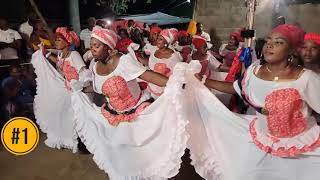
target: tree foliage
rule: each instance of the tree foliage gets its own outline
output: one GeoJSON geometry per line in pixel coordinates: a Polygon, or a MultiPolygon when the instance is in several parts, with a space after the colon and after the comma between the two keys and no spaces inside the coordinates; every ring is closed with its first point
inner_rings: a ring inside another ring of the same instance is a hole
{"type": "Polygon", "coordinates": [[[112,8],[113,13],[117,15],[122,14],[126,12],[128,8],[128,2],[131,0],[96,0],[96,5],[99,6],[106,7],[110,7],[111,10],[112,8]]]}

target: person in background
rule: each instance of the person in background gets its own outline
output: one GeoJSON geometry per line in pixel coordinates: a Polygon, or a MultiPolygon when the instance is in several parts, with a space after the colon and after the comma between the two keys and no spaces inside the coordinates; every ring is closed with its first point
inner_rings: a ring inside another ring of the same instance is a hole
{"type": "MultiPolygon", "coordinates": [[[[318,74],[320,74],[320,34],[316,33],[307,33],[304,37],[304,43],[300,52],[300,56],[303,61],[303,64],[306,69],[309,69],[317,73],[318,74]]],[[[317,121],[318,125],[320,125],[320,114],[313,111],[313,115],[314,115],[317,121]]]]}
{"type": "Polygon", "coordinates": [[[304,43],[300,53],[301,55],[302,60],[303,58],[304,67],[313,71],[319,74],[320,74],[320,34],[314,33],[307,33],[304,38],[304,43]]]}
{"type": "Polygon", "coordinates": [[[149,36],[148,41],[144,47],[143,46],[143,50],[146,55],[150,55],[155,51],[157,50],[157,40],[159,35],[161,31],[161,28],[160,28],[156,26],[151,26],[150,32],[149,36]]]}
{"type": "Polygon", "coordinates": [[[231,67],[232,63],[234,59],[241,47],[239,47],[241,39],[241,35],[240,31],[230,32],[228,44],[224,44],[220,47],[219,52],[218,59],[222,59],[224,64],[229,67],[231,67]]]}
{"type": "Polygon", "coordinates": [[[16,31],[8,27],[8,24],[6,19],[0,17],[0,65],[10,65],[18,63],[19,57],[18,53],[21,47],[21,35],[16,31]]]}
{"type": "Polygon", "coordinates": [[[26,21],[19,26],[19,32],[23,38],[24,39],[28,39],[30,38],[33,31],[33,26],[37,19],[36,15],[32,13],[31,12],[28,16],[26,21]]]}
{"type": "Polygon", "coordinates": [[[145,46],[145,41],[144,43],[142,31],[140,28],[133,28],[131,31],[131,32],[130,36],[132,41],[135,43],[140,45],[140,49],[141,48],[145,46]]]}
{"type": "Polygon", "coordinates": [[[120,38],[120,39],[124,39],[129,38],[129,35],[127,31],[125,30],[127,29],[122,28],[118,30],[118,34],[120,38]]]}
{"type": "Polygon", "coordinates": [[[127,23],[127,30],[129,34],[133,34],[133,30],[134,30],[136,26],[134,20],[130,19],[129,19],[127,23]]]}
{"type": "Polygon", "coordinates": [[[83,55],[83,59],[88,67],[93,58],[90,49],[90,44],[91,34],[93,29],[96,25],[101,24],[93,17],[91,17],[87,19],[87,23],[88,27],[80,32],[80,46],[81,52],[83,55]]]}
{"type": "Polygon", "coordinates": [[[191,44],[192,44],[192,40],[190,36],[187,32],[188,31],[179,31],[178,34],[178,40],[174,45],[175,50],[177,50],[181,55],[183,59],[183,62],[186,62],[188,60],[188,56],[192,53],[192,49],[191,44]]]}
{"type": "Polygon", "coordinates": [[[91,34],[93,29],[96,25],[96,19],[93,17],[91,17],[87,19],[87,23],[88,27],[84,29],[80,32],[81,48],[83,51],[83,53],[86,53],[90,48],[90,42],[91,34]]]}
{"type": "Polygon", "coordinates": [[[107,28],[107,22],[102,19],[99,19],[96,21],[96,25],[101,27],[102,28],[107,28]]]}
{"type": "MultiPolygon", "coordinates": [[[[151,54],[148,63],[149,68],[153,71],[161,74],[167,77],[169,77],[173,72],[174,67],[177,63],[182,61],[182,58],[179,52],[174,51],[173,48],[170,48],[174,42],[177,38],[178,34],[176,30],[174,29],[165,29],[160,32],[160,33],[157,40],[157,47],[158,49],[151,54]]],[[[148,89],[152,96],[155,99],[162,95],[164,88],[151,83],[148,84],[148,89]]]]}
{"type": "Polygon", "coordinates": [[[116,45],[115,49],[122,53],[127,54],[128,52],[128,50],[127,49],[130,44],[134,42],[129,38],[129,33],[128,35],[127,30],[122,28],[118,32],[118,34],[120,38],[116,45]]]}
{"type": "Polygon", "coordinates": [[[203,37],[207,42],[211,42],[211,38],[209,34],[208,33],[204,31],[203,24],[199,22],[196,24],[197,30],[196,35],[203,37]]]}
{"type": "Polygon", "coordinates": [[[30,42],[30,38],[34,28],[33,28],[35,21],[36,23],[37,17],[34,13],[30,13],[27,18],[25,22],[20,25],[18,30],[23,39],[22,44],[22,48],[21,55],[23,59],[29,59],[31,56],[33,52],[31,43],[30,42]]]}
{"type": "MultiPolygon", "coordinates": [[[[21,85],[17,79],[12,77],[7,77],[9,78],[4,79],[1,84],[1,93],[3,97],[1,97],[1,104],[0,108],[1,122],[5,122],[14,117],[18,116],[22,116],[21,111],[22,113],[23,106],[22,108],[23,105],[18,99],[20,89],[21,85]]],[[[0,123],[0,124],[4,124],[2,123],[0,123]]]]}
{"type": "Polygon", "coordinates": [[[202,67],[200,73],[198,73],[202,76],[206,75],[206,77],[210,78],[211,74],[211,71],[222,71],[227,72],[229,69],[229,67],[224,65],[215,58],[208,50],[209,49],[210,49],[212,45],[211,44],[206,42],[205,39],[199,36],[194,36],[192,40],[192,43],[195,49],[193,53],[189,55],[188,60],[188,62],[192,61],[199,61],[202,67]]]}
{"type": "Polygon", "coordinates": [[[36,20],[33,27],[33,33],[31,34],[30,41],[33,51],[37,51],[39,48],[39,44],[43,43],[43,44],[46,49],[50,49],[53,48],[53,37],[50,37],[49,32],[46,31],[43,24],[40,20],[36,20]]]}

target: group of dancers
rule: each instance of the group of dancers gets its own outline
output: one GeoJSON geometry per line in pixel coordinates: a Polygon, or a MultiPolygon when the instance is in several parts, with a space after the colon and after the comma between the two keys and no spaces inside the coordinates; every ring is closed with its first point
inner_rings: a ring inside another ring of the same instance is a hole
{"type": "Polygon", "coordinates": [[[148,56],[141,56],[136,52],[140,46],[130,41],[121,39],[113,30],[99,28],[94,28],[91,35],[90,50],[93,59],[88,67],[78,52],[73,49],[80,44],[76,33],[62,27],[56,29],[55,52],[40,45],[40,49],[33,54],[32,61],[37,77],[37,94],[35,98],[35,116],[42,131],[47,134],[46,145],[53,148],[67,148],[77,153],[78,136],[85,145],[99,168],[105,171],[112,180],[150,180],[167,179],[175,176],[179,171],[182,157],[186,148],[190,150],[191,163],[200,176],[209,180],[314,180],[320,178],[320,129],[316,121],[316,114],[320,112],[320,77],[317,70],[295,65],[291,62],[291,57],[299,53],[311,64],[320,60],[320,34],[308,33],[293,25],[284,24],[273,29],[267,37],[263,50],[264,59],[254,61],[245,71],[240,78],[232,82],[214,77],[217,71],[228,71],[232,63],[219,62],[209,50],[210,44],[202,35],[195,35],[192,40],[193,45],[189,54],[184,54],[185,46],[176,43],[179,32],[175,29],[161,29],[157,27],[151,28],[150,41],[142,48],[148,56]],[[231,111],[217,97],[217,91],[221,94],[237,94],[255,111],[254,115],[238,114],[231,111]],[[105,100],[102,106],[97,106],[86,93],[93,91],[104,96],[105,100]],[[124,41],[125,52],[115,51],[118,43],[124,41]]]}

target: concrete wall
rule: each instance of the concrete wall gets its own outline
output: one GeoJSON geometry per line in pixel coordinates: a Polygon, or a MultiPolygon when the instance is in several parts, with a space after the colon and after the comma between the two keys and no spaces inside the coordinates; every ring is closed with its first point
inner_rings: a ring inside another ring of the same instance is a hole
{"type": "MultiPolygon", "coordinates": [[[[233,31],[238,28],[246,26],[246,12],[247,10],[244,4],[244,0],[199,0],[198,3],[197,21],[202,22],[207,32],[211,33],[214,45],[217,47],[221,44],[221,41],[225,43],[228,39],[229,33],[233,31]]],[[[307,31],[311,31],[320,32],[320,21],[318,16],[320,16],[320,5],[312,4],[302,4],[298,5],[291,5],[281,12],[286,13],[285,17],[287,17],[287,23],[294,23],[299,24],[307,31]]],[[[263,37],[268,34],[272,28],[273,7],[272,0],[258,0],[258,4],[256,12],[255,27],[257,31],[256,37],[263,37]]]]}
{"type": "Polygon", "coordinates": [[[288,22],[291,23],[296,23],[302,27],[305,31],[310,32],[315,32],[320,33],[320,4],[303,4],[301,5],[292,5],[288,7],[289,12],[288,17],[289,17],[288,22]]]}

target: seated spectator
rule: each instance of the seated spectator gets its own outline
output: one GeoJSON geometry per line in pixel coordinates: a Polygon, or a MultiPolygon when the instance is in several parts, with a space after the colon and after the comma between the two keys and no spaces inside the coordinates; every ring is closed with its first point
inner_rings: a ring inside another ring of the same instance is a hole
{"type": "Polygon", "coordinates": [[[90,17],[89,19],[88,17],[87,23],[88,27],[84,29],[80,32],[81,48],[83,51],[83,53],[87,52],[90,48],[90,43],[91,35],[92,31],[96,24],[96,19],[94,17],[90,17]]]}
{"type": "Polygon", "coordinates": [[[12,118],[17,116],[21,116],[24,108],[23,109],[23,104],[18,100],[18,96],[20,89],[20,84],[18,80],[12,77],[9,77],[2,81],[1,85],[3,97],[1,99],[2,101],[0,109],[1,116],[5,122],[12,118]]]}
{"type": "Polygon", "coordinates": [[[14,30],[9,28],[8,25],[7,20],[3,18],[0,18],[0,65],[8,65],[15,64],[17,63],[19,58],[18,53],[19,49],[20,51],[21,43],[21,39],[22,39],[20,35],[17,31],[14,30]]]}
{"type": "Polygon", "coordinates": [[[53,48],[53,41],[49,34],[45,29],[43,23],[39,20],[37,20],[34,24],[33,29],[33,33],[31,35],[30,39],[32,46],[33,50],[36,51],[40,48],[39,47],[38,45],[41,43],[43,43],[45,48],[48,49],[53,48]]]}
{"type": "Polygon", "coordinates": [[[19,97],[19,101],[24,104],[32,104],[33,102],[33,98],[35,94],[35,85],[30,79],[30,78],[25,77],[26,73],[23,73],[22,69],[20,66],[14,65],[9,68],[9,70],[10,76],[4,79],[2,83],[2,84],[4,87],[7,82],[14,81],[11,79],[15,79],[19,84],[19,90],[17,96],[18,99],[19,97]]]}
{"type": "Polygon", "coordinates": [[[28,39],[30,38],[33,31],[33,26],[36,21],[36,17],[37,18],[35,14],[29,14],[27,20],[23,23],[21,24],[19,28],[19,32],[24,39],[28,39]]]}
{"type": "Polygon", "coordinates": [[[32,47],[30,40],[31,35],[33,32],[34,27],[33,29],[34,24],[36,21],[37,17],[34,13],[30,13],[26,19],[26,21],[19,26],[19,32],[22,37],[22,47],[21,52],[20,54],[23,59],[30,59],[31,56],[33,52],[32,47]]]}

